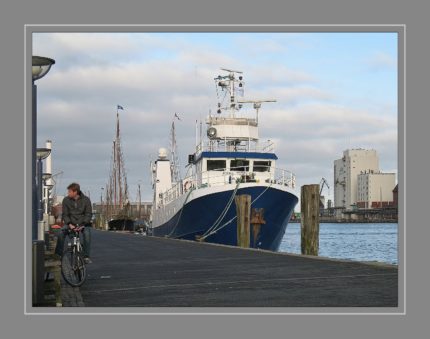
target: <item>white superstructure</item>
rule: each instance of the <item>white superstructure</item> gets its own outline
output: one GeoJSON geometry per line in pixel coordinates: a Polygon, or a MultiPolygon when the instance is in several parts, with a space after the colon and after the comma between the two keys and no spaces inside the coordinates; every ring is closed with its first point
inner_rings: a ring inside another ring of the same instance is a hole
{"type": "Polygon", "coordinates": [[[158,158],[152,166],[154,193],[154,202],[157,207],[162,203],[163,199],[162,200],[163,193],[172,188],[172,172],[170,160],[167,157],[167,149],[163,148],[159,148],[158,158]]]}

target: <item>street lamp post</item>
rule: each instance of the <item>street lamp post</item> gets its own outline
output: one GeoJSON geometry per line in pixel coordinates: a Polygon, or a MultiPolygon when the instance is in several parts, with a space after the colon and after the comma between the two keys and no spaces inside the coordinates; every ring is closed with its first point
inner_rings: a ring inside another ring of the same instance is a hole
{"type": "Polygon", "coordinates": [[[44,281],[44,241],[37,241],[37,239],[43,237],[44,233],[40,235],[38,233],[38,220],[37,216],[38,210],[38,189],[37,182],[41,182],[39,181],[42,171],[41,166],[36,176],[36,164],[42,165],[41,159],[37,164],[38,157],[37,146],[37,87],[35,82],[45,76],[49,71],[52,65],[55,64],[55,60],[48,58],[36,56],[32,56],[32,112],[31,116],[32,122],[32,156],[31,160],[32,164],[32,171],[31,175],[32,183],[32,238],[33,242],[32,247],[33,251],[32,260],[32,295],[33,305],[38,305],[43,301],[44,281]]]}
{"type": "Polygon", "coordinates": [[[37,201],[38,194],[37,185],[36,167],[37,161],[37,117],[37,87],[35,82],[45,76],[49,71],[52,65],[55,64],[55,60],[49,58],[37,56],[33,56],[32,59],[32,239],[35,240],[37,239],[38,229],[38,215],[37,217],[38,209],[35,207],[38,206],[37,201]]]}

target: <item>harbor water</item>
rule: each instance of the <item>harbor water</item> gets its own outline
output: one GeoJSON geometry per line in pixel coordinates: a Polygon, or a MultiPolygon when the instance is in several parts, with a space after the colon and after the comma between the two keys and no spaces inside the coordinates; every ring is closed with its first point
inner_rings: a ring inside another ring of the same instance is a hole
{"type": "MultiPolygon", "coordinates": [[[[320,223],[319,256],[360,261],[374,261],[392,264],[398,264],[398,258],[397,248],[398,240],[398,223],[320,223]]],[[[300,223],[289,223],[279,249],[280,252],[301,253],[300,244],[300,223]]]]}

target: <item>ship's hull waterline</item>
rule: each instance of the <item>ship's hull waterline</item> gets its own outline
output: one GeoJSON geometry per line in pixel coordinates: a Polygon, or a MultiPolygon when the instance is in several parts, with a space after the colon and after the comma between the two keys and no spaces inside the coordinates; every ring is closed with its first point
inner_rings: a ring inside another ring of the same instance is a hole
{"type": "MultiPolygon", "coordinates": [[[[236,208],[234,200],[225,212],[226,208],[235,190],[234,184],[231,188],[207,194],[196,194],[196,197],[182,205],[170,219],[152,228],[152,232],[154,236],[177,238],[192,240],[203,235],[218,220],[217,224],[223,227],[213,234],[206,237],[204,241],[209,242],[237,246],[237,229],[236,208]],[[220,216],[224,212],[225,216],[219,221],[220,216]]],[[[241,187],[237,189],[236,195],[251,195],[251,209],[264,209],[264,220],[254,244],[253,234],[251,234],[251,247],[277,251],[292,213],[298,201],[298,197],[287,189],[281,188],[276,185],[247,185],[247,187],[241,187]]]]}

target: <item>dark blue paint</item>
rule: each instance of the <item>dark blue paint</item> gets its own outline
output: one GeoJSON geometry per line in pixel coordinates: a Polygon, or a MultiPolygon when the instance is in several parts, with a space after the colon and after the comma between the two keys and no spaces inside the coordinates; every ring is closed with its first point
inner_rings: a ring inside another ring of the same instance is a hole
{"type": "MultiPolygon", "coordinates": [[[[234,190],[211,194],[195,199],[186,204],[185,207],[166,223],[153,229],[153,235],[158,236],[164,236],[169,235],[173,238],[180,238],[184,239],[195,240],[196,235],[203,235],[206,230],[213,225],[225,208],[234,190]]],[[[290,193],[269,187],[263,195],[251,205],[251,208],[264,208],[264,217],[266,224],[261,225],[261,230],[255,247],[274,251],[278,250],[280,244],[286,229],[287,224],[298,200],[296,196],[290,193]]],[[[206,238],[205,241],[210,242],[231,245],[237,245],[237,225],[236,219],[216,233],[206,238]]],[[[252,186],[254,187],[239,188],[236,195],[247,194],[251,195],[251,201],[254,201],[268,186],[252,186]]],[[[223,224],[232,218],[236,216],[236,207],[234,201],[220,224],[223,224]]]]}
{"type": "Polygon", "coordinates": [[[268,159],[277,160],[278,158],[275,153],[270,153],[248,152],[213,152],[205,151],[204,153],[203,151],[195,161],[196,162],[200,161],[203,158],[232,158],[237,159],[235,158],[246,159],[268,159]]]}

